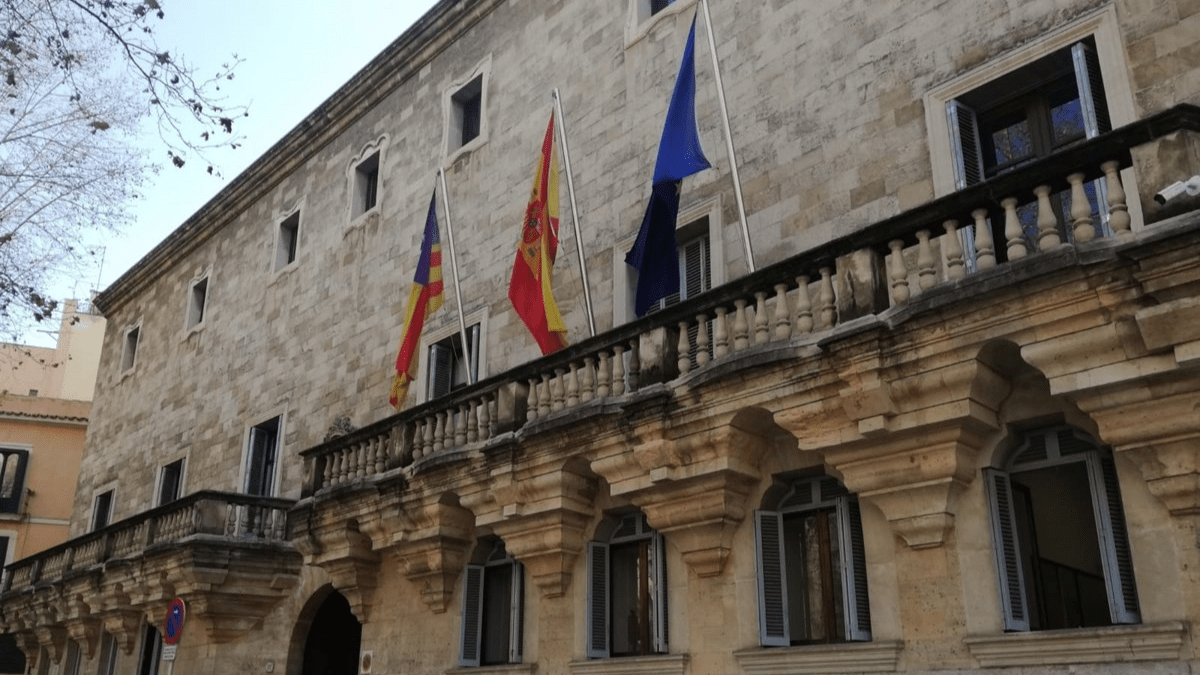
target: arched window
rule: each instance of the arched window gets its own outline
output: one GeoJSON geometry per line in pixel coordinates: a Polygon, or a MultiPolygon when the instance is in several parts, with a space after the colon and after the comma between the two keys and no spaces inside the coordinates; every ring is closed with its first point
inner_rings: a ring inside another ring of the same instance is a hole
{"type": "Polygon", "coordinates": [[[463,589],[462,628],[459,665],[472,666],[518,663],[522,661],[524,585],[523,565],[508,554],[501,540],[483,542],[477,547],[475,564],[468,564],[465,571],[463,589]]]}
{"type": "Polygon", "coordinates": [[[666,653],[668,649],[665,547],[663,536],[649,527],[644,514],[634,511],[609,520],[600,527],[598,541],[588,542],[588,607],[587,654],[589,658],[601,658],[666,653]]]}
{"type": "Polygon", "coordinates": [[[999,469],[985,469],[1005,630],[1021,631],[1139,623],[1140,618],[1130,550],[1115,466],[1111,454],[1086,433],[1070,427],[1062,426],[1027,433],[999,469]]]}
{"type": "Polygon", "coordinates": [[[761,645],[767,646],[871,640],[871,633],[864,547],[859,506],[856,497],[848,492],[835,477],[814,476],[796,479],[786,494],[773,505],[774,509],[755,512],[761,645]]]}

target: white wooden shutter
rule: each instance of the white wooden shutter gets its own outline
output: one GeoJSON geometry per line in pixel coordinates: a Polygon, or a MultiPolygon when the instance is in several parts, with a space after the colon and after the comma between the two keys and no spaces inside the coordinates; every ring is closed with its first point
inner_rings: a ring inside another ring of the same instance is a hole
{"type": "Polygon", "coordinates": [[[1090,487],[1101,556],[1109,602],[1111,619],[1114,624],[1135,624],[1141,622],[1130,548],[1123,512],[1115,466],[1111,458],[1102,456],[1093,450],[1086,457],[1090,487]]]}
{"type": "Polygon", "coordinates": [[[654,531],[649,544],[649,563],[651,603],[650,611],[652,624],[653,653],[667,653],[669,649],[668,603],[665,545],[663,534],[654,531]]]}
{"type": "Polygon", "coordinates": [[[1001,604],[1003,609],[1003,626],[1006,631],[1029,631],[1030,625],[1025,598],[1024,583],[1016,525],[1011,484],[1007,473],[989,468],[984,470],[985,481],[989,502],[989,510],[992,522],[993,548],[995,553],[1001,604]]]}
{"type": "Polygon", "coordinates": [[[975,111],[957,100],[947,101],[946,108],[950,134],[952,158],[956,189],[960,189],[982,182],[984,178],[984,170],[979,128],[975,111]]]}
{"type": "Polygon", "coordinates": [[[836,513],[841,546],[845,633],[847,641],[868,641],[872,640],[866,566],[860,508],[857,499],[850,495],[842,495],[836,498],[836,513]]]}
{"type": "Polygon", "coordinates": [[[523,564],[514,560],[512,564],[511,577],[511,592],[510,610],[509,663],[521,663],[523,658],[524,589],[524,568],[523,564]]]}
{"type": "Polygon", "coordinates": [[[480,565],[467,565],[464,573],[461,617],[462,621],[461,646],[459,658],[459,666],[479,666],[481,662],[484,567],[480,565]]]}
{"type": "Polygon", "coordinates": [[[758,581],[760,642],[763,646],[786,646],[790,644],[785,566],[782,513],[768,511],[755,511],[755,528],[758,581]]]}
{"type": "Polygon", "coordinates": [[[608,544],[599,542],[589,542],[587,549],[587,567],[588,573],[587,596],[587,658],[606,658],[610,655],[609,632],[609,603],[608,594],[609,548],[608,544]]]}

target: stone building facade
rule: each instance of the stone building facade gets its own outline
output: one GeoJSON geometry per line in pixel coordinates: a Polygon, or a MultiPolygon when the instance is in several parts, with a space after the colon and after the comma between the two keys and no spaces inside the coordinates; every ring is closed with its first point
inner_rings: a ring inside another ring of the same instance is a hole
{"type": "Polygon", "coordinates": [[[697,48],[699,130],[716,168],[684,181],[678,230],[687,291],[656,313],[634,319],[625,256],[645,207],[651,166],[679,55],[698,1],[444,0],[95,301],[109,326],[69,542],[9,568],[2,615],[39,672],[78,673],[529,673],[1060,672],[1191,672],[1197,667],[1200,386],[1200,206],[1187,183],[1200,172],[1200,4],[1190,0],[977,2],[965,13],[943,2],[710,3],[756,265],[745,255],[706,41],[697,48]],[[560,90],[598,335],[589,337],[574,237],[564,231],[554,286],[573,344],[542,358],[504,294],[552,89],[560,90]],[[421,373],[402,412],[393,415],[386,398],[430,191],[442,166],[451,215],[469,351],[462,349],[449,264],[447,304],[425,324],[421,373]],[[181,634],[163,622],[174,598],[187,607],[181,634]],[[451,367],[449,378],[429,375],[431,361],[451,367]]]}

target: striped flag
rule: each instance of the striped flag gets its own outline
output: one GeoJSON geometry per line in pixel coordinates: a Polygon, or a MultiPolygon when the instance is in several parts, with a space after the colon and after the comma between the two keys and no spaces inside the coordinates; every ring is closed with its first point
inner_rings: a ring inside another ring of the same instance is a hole
{"type": "Polygon", "coordinates": [[[410,293],[401,341],[396,361],[396,373],[392,383],[389,401],[394,408],[401,408],[406,397],[409,384],[415,380],[419,362],[417,351],[425,319],[442,305],[444,288],[442,279],[441,252],[436,215],[436,192],[431,199],[416,271],[410,293]]]}

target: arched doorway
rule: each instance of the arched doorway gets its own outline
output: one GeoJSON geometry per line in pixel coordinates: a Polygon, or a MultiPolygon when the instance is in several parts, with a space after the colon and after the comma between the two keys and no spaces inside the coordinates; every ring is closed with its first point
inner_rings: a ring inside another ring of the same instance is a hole
{"type": "Polygon", "coordinates": [[[353,614],[345,597],[337,591],[332,591],[321,604],[313,618],[305,642],[303,663],[301,675],[355,675],[359,672],[358,661],[362,628],[358,620],[353,614]]]}

